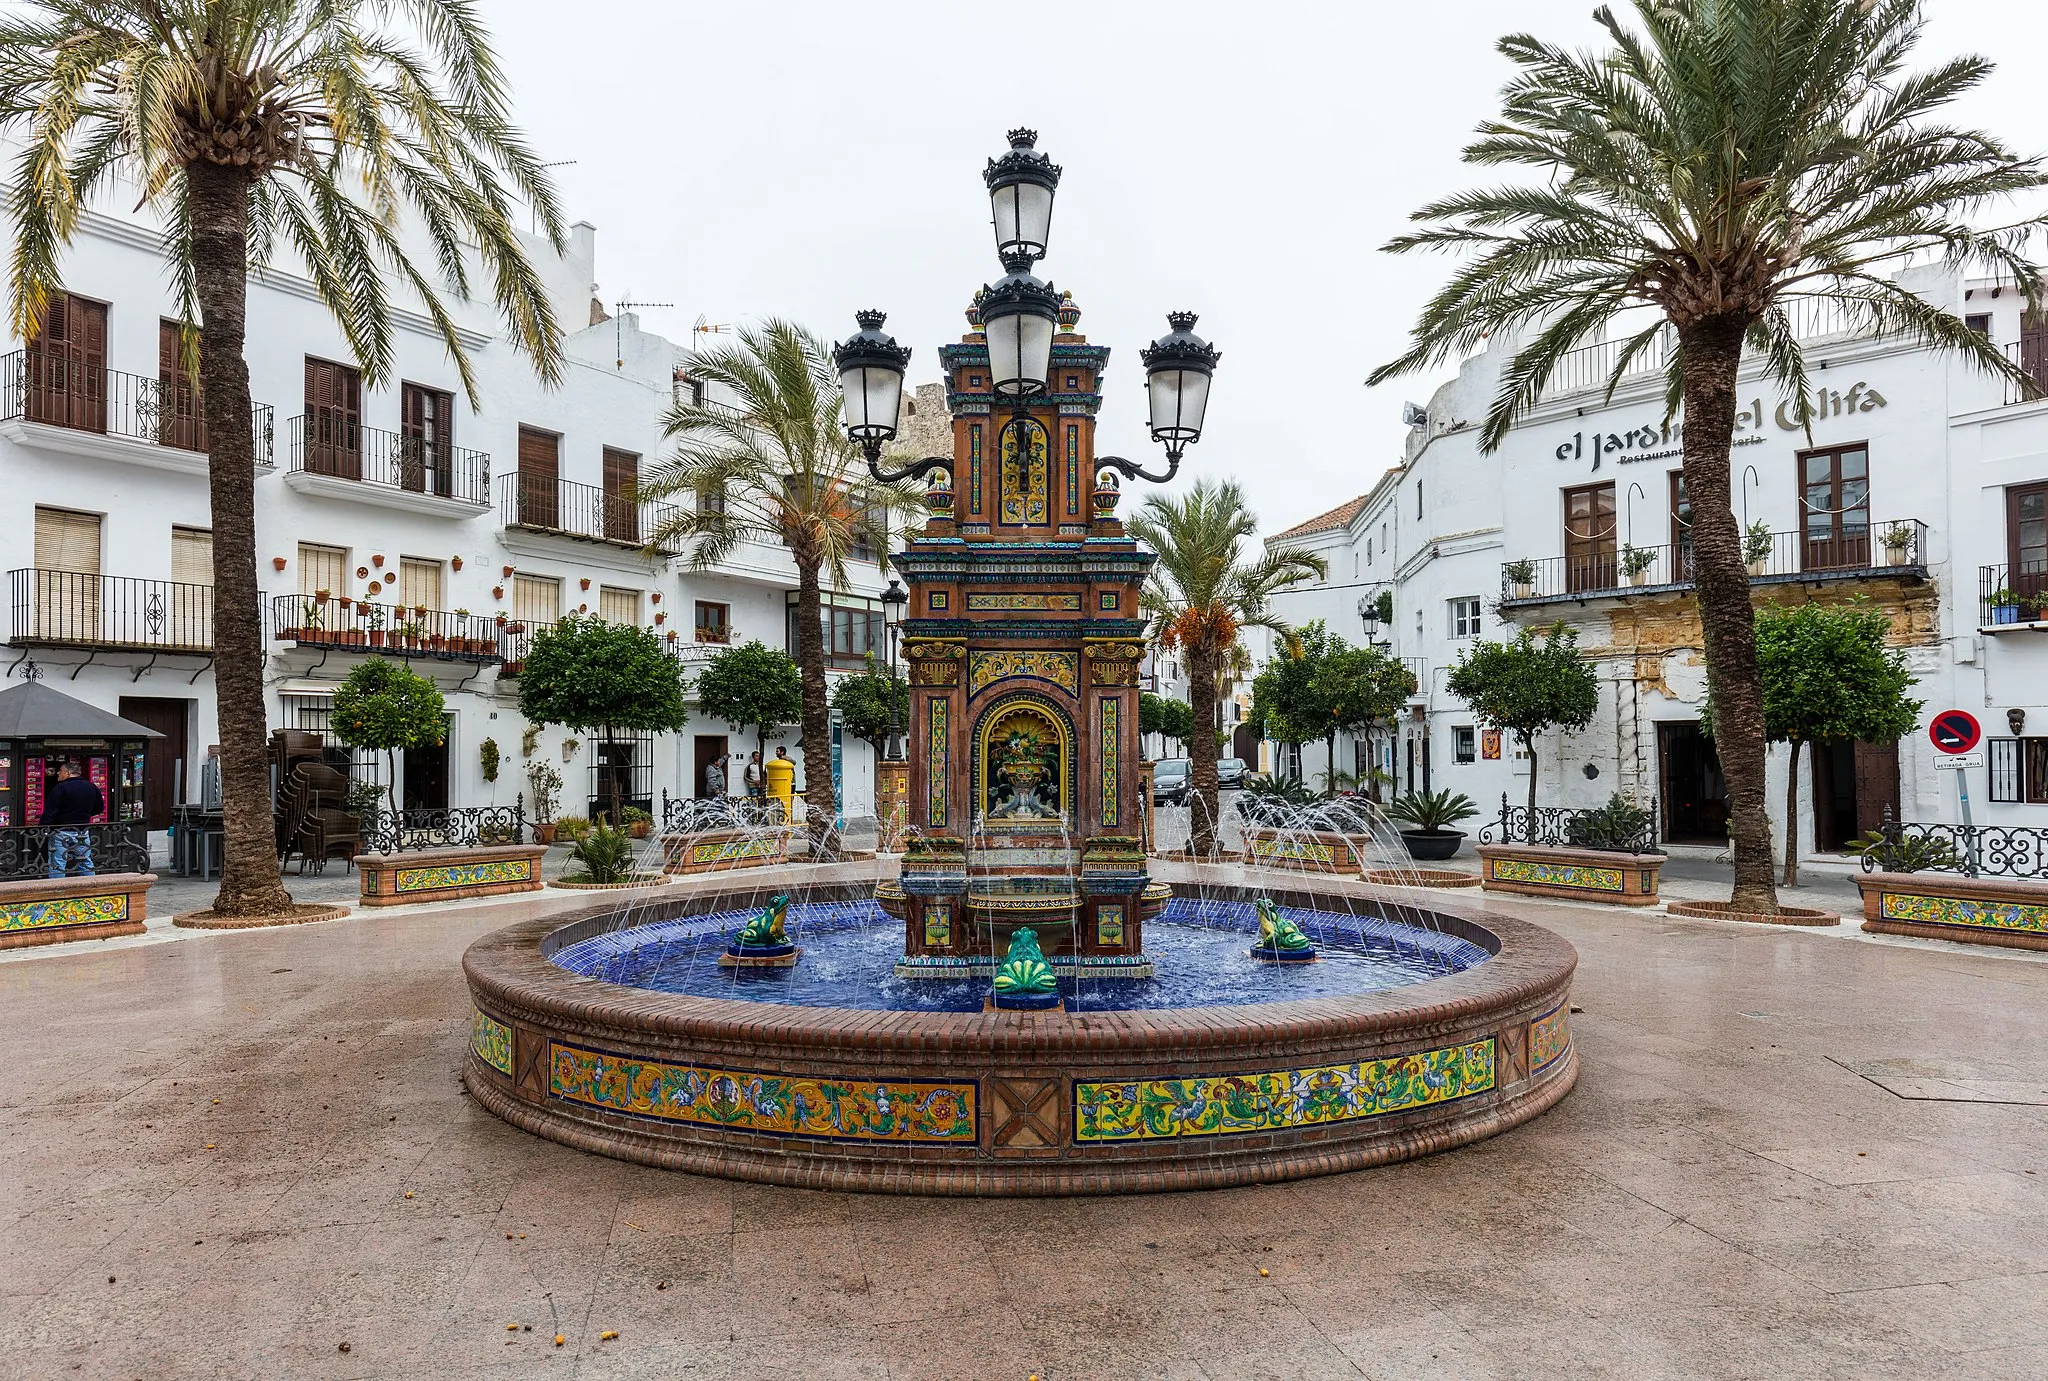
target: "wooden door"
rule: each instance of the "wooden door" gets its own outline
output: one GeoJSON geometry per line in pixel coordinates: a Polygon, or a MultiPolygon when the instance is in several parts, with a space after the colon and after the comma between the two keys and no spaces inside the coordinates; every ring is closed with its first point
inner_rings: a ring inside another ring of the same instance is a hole
{"type": "Polygon", "coordinates": [[[207,446],[201,398],[196,379],[187,367],[181,322],[161,318],[159,328],[159,370],[154,408],[157,444],[185,450],[204,452],[207,446]]]}
{"type": "Polygon", "coordinates": [[[448,808],[449,758],[449,740],[452,736],[452,715],[451,724],[441,744],[409,748],[404,751],[400,797],[404,810],[442,810],[448,808]]]}
{"type": "Polygon", "coordinates": [[[2042,394],[2048,394],[2048,312],[2024,311],[2022,317],[2020,343],[2020,366],[2030,376],[2042,394]]]}
{"type": "Polygon", "coordinates": [[[1864,443],[1800,454],[1799,462],[1802,508],[1802,571],[1837,570],[1868,566],[1870,558],[1868,449],[1864,443]]]}
{"type": "MultiPolygon", "coordinates": [[[[722,774],[728,775],[725,761],[728,751],[728,740],[726,736],[710,735],[696,735],[694,741],[693,795],[701,799],[713,795],[708,789],[706,777],[707,769],[714,764],[718,765],[722,774]]],[[[733,783],[728,779],[725,794],[730,794],[733,783]]]]}
{"type": "Polygon", "coordinates": [[[43,326],[29,341],[23,357],[28,371],[26,409],[28,420],[92,432],[107,431],[106,370],[107,305],[64,293],[50,301],[43,326]]]}
{"type": "Polygon", "coordinates": [[[1898,742],[1875,743],[1859,740],[1854,743],[1855,825],[1858,836],[1867,836],[1881,826],[1885,810],[1889,809],[1894,819],[1900,818],[1898,742]]]}
{"type": "Polygon", "coordinates": [[[637,490],[639,458],[636,454],[608,447],[603,452],[603,536],[609,540],[636,543],[640,541],[637,490]]]}
{"type": "Polygon", "coordinates": [[[149,830],[161,830],[170,827],[174,805],[183,803],[185,783],[178,774],[188,759],[187,723],[194,702],[181,699],[122,696],[117,711],[121,717],[161,733],[164,737],[144,742],[144,821],[149,830]]]}
{"type": "Polygon", "coordinates": [[[1671,568],[1674,573],[1670,578],[1680,581],[1689,581],[1693,578],[1692,513],[1682,471],[1674,470],[1669,475],[1671,568]]]}
{"type": "Polygon", "coordinates": [[[559,436],[527,427],[520,427],[518,444],[518,523],[522,526],[558,530],[560,526],[559,460],[559,436]]]}
{"type": "Polygon", "coordinates": [[[1566,591],[1613,589],[1618,583],[1614,484],[1610,482],[1563,491],[1566,581],[1566,591]]]}
{"type": "Polygon", "coordinates": [[[2006,587],[2023,598],[2048,596],[2048,482],[2007,488],[2008,564],[2006,587]]]}
{"type": "Polygon", "coordinates": [[[402,388],[401,411],[401,441],[398,478],[402,487],[417,492],[430,492],[446,497],[453,496],[452,429],[453,398],[450,393],[406,382],[402,388]]]}
{"type": "Polygon", "coordinates": [[[361,377],[353,367],[310,357],[305,358],[305,470],[355,481],[362,479],[361,430],[361,377]]]}

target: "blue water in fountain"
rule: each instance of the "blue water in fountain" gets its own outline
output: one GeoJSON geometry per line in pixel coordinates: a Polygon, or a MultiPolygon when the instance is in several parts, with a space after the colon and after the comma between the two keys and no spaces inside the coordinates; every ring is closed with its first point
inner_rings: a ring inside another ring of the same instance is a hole
{"type": "MultiPolygon", "coordinates": [[[[884,1010],[979,1011],[990,991],[988,978],[900,979],[892,971],[903,949],[903,926],[871,901],[791,904],[786,926],[804,948],[797,966],[785,969],[722,969],[716,961],[729,939],[754,912],[746,908],[645,924],[589,938],[554,953],[553,963],[583,976],[662,992],[795,1005],[884,1010]]],[[[1061,979],[1068,1010],[1161,1009],[1356,995],[1428,980],[1470,968],[1490,957],[1485,949],[1458,937],[1374,917],[1288,907],[1285,912],[1314,940],[1320,957],[1316,963],[1277,965],[1254,961],[1247,952],[1257,935],[1257,915],[1248,902],[1175,898],[1161,919],[1145,923],[1145,951],[1156,967],[1153,979],[1061,979]]]]}

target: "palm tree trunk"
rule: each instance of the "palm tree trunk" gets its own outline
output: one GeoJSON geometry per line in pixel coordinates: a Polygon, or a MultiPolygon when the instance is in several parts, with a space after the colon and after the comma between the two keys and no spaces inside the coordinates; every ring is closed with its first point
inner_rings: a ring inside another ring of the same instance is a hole
{"type": "Polygon", "coordinates": [[[1748,576],[1742,558],[1742,537],[1732,505],[1730,458],[1735,408],[1735,389],[1745,326],[1737,317],[1704,317],[1680,328],[1684,431],[1683,475],[1693,516],[1693,575],[1702,624],[1709,694],[1713,703],[1716,748],[1730,795],[1730,835],[1735,874],[1731,900],[1738,910],[1771,916],[1777,912],[1766,796],[1767,747],[1748,576]]]}
{"type": "Polygon", "coordinates": [[[1214,724],[1218,662],[1208,653],[1189,648],[1187,659],[1190,699],[1195,721],[1190,742],[1191,780],[1189,852],[1204,858],[1215,851],[1219,800],[1217,769],[1218,752],[1214,724]]]}
{"type": "Polygon", "coordinates": [[[224,857],[221,884],[212,907],[218,915],[248,917],[290,914],[294,903],[280,880],[273,801],[267,759],[267,723],[262,675],[261,610],[256,571],[253,420],[245,348],[248,199],[252,175],[246,170],[196,160],[187,166],[196,294],[201,313],[200,376],[208,438],[213,564],[213,627],[224,820],[224,857]]]}
{"type": "MultiPolygon", "coordinates": [[[[1801,742],[1795,738],[1790,741],[1790,757],[1786,795],[1783,886],[1796,888],[1798,875],[1798,827],[1797,822],[1798,776],[1801,742]]],[[[1808,751],[1809,761],[1814,760],[1814,751],[1808,751]]]]}
{"type": "Polygon", "coordinates": [[[798,572],[798,660],[801,680],[803,713],[802,734],[806,784],[807,828],[812,858],[818,858],[834,817],[830,743],[830,714],[826,675],[819,577],[820,559],[809,551],[793,548],[798,572]]]}

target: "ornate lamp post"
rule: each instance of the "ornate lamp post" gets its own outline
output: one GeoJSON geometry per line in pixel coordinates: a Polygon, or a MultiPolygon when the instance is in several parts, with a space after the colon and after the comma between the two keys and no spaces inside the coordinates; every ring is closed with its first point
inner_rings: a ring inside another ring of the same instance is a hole
{"type": "Polygon", "coordinates": [[[894,762],[902,760],[901,736],[905,729],[899,719],[895,685],[897,674],[897,654],[900,625],[909,600],[908,593],[896,578],[892,577],[879,597],[882,602],[887,641],[887,663],[890,682],[890,724],[885,760],[894,762]]]}

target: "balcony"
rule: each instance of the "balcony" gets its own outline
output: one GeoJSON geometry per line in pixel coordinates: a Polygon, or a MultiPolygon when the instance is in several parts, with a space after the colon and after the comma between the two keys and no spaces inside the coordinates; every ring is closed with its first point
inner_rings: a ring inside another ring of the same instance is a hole
{"type": "Polygon", "coordinates": [[[2007,406],[2038,401],[2048,396],[2048,342],[2024,339],[2006,344],[2003,348],[2007,360],[2025,372],[2032,382],[2025,385],[2010,381],[2006,383],[2004,402],[2007,406]]]}
{"type": "MultiPolygon", "coordinates": [[[[1622,356],[1628,336],[1580,346],[1560,355],[1543,392],[1546,400],[1569,394],[1606,388],[1618,362],[1622,364],[1619,387],[1638,380],[1663,379],[1676,344],[1676,335],[1667,325],[1644,347],[1622,363],[1622,356]]],[[[1804,342],[1865,333],[1869,329],[1840,302],[1816,299],[1799,299],[1786,304],[1795,337],[1804,342]]]]}
{"type": "MultiPolygon", "coordinates": [[[[175,380],[91,368],[19,350],[0,357],[0,434],[26,446],[203,475],[208,465],[206,429],[197,391],[175,380]]],[[[275,415],[271,406],[253,403],[254,463],[259,470],[272,468],[275,415]]]]}
{"type": "MultiPolygon", "coordinates": [[[[501,678],[515,678],[520,675],[527,649],[530,645],[534,630],[528,623],[513,620],[500,629],[501,678]]],[[[700,667],[712,657],[724,649],[724,645],[687,641],[679,637],[671,638],[664,633],[661,638],[663,650],[687,673],[691,668],[700,667]]]]}
{"type": "Polygon", "coordinates": [[[9,571],[12,644],[17,645],[208,655],[212,652],[213,587],[204,585],[104,576],[60,570],[24,568],[9,571]]]}
{"type": "Polygon", "coordinates": [[[1980,566],[1980,631],[1989,634],[2028,631],[2048,631],[2048,562],[2028,562],[2016,568],[2003,564],[1980,566]]]}
{"type": "Polygon", "coordinates": [[[303,649],[351,651],[405,658],[424,657],[455,661],[492,662],[503,660],[501,630],[491,617],[428,609],[422,610],[341,597],[322,600],[312,595],[278,595],[271,599],[270,633],[274,641],[292,643],[303,649]]]}
{"type": "MultiPolygon", "coordinates": [[[[1689,590],[1693,586],[1690,542],[1507,563],[1502,567],[1502,610],[1508,612],[1554,604],[1689,590]]],[[[1927,573],[1927,529],[1925,523],[1910,519],[1818,535],[1799,531],[1772,533],[1770,551],[1749,565],[1751,584],[1813,584],[1886,577],[1925,580],[1927,573]]]]}
{"type": "MultiPolygon", "coordinates": [[[[670,504],[639,501],[597,486],[516,473],[500,476],[497,487],[500,524],[509,531],[543,534],[644,553],[652,536],[682,519],[686,511],[670,504]]],[[[666,541],[652,549],[664,557],[676,554],[676,545],[666,541]]]]}
{"type": "Polygon", "coordinates": [[[490,458],[485,452],[448,445],[317,415],[289,419],[289,460],[285,483],[303,492],[414,512],[434,512],[467,519],[490,509],[490,458]]]}

